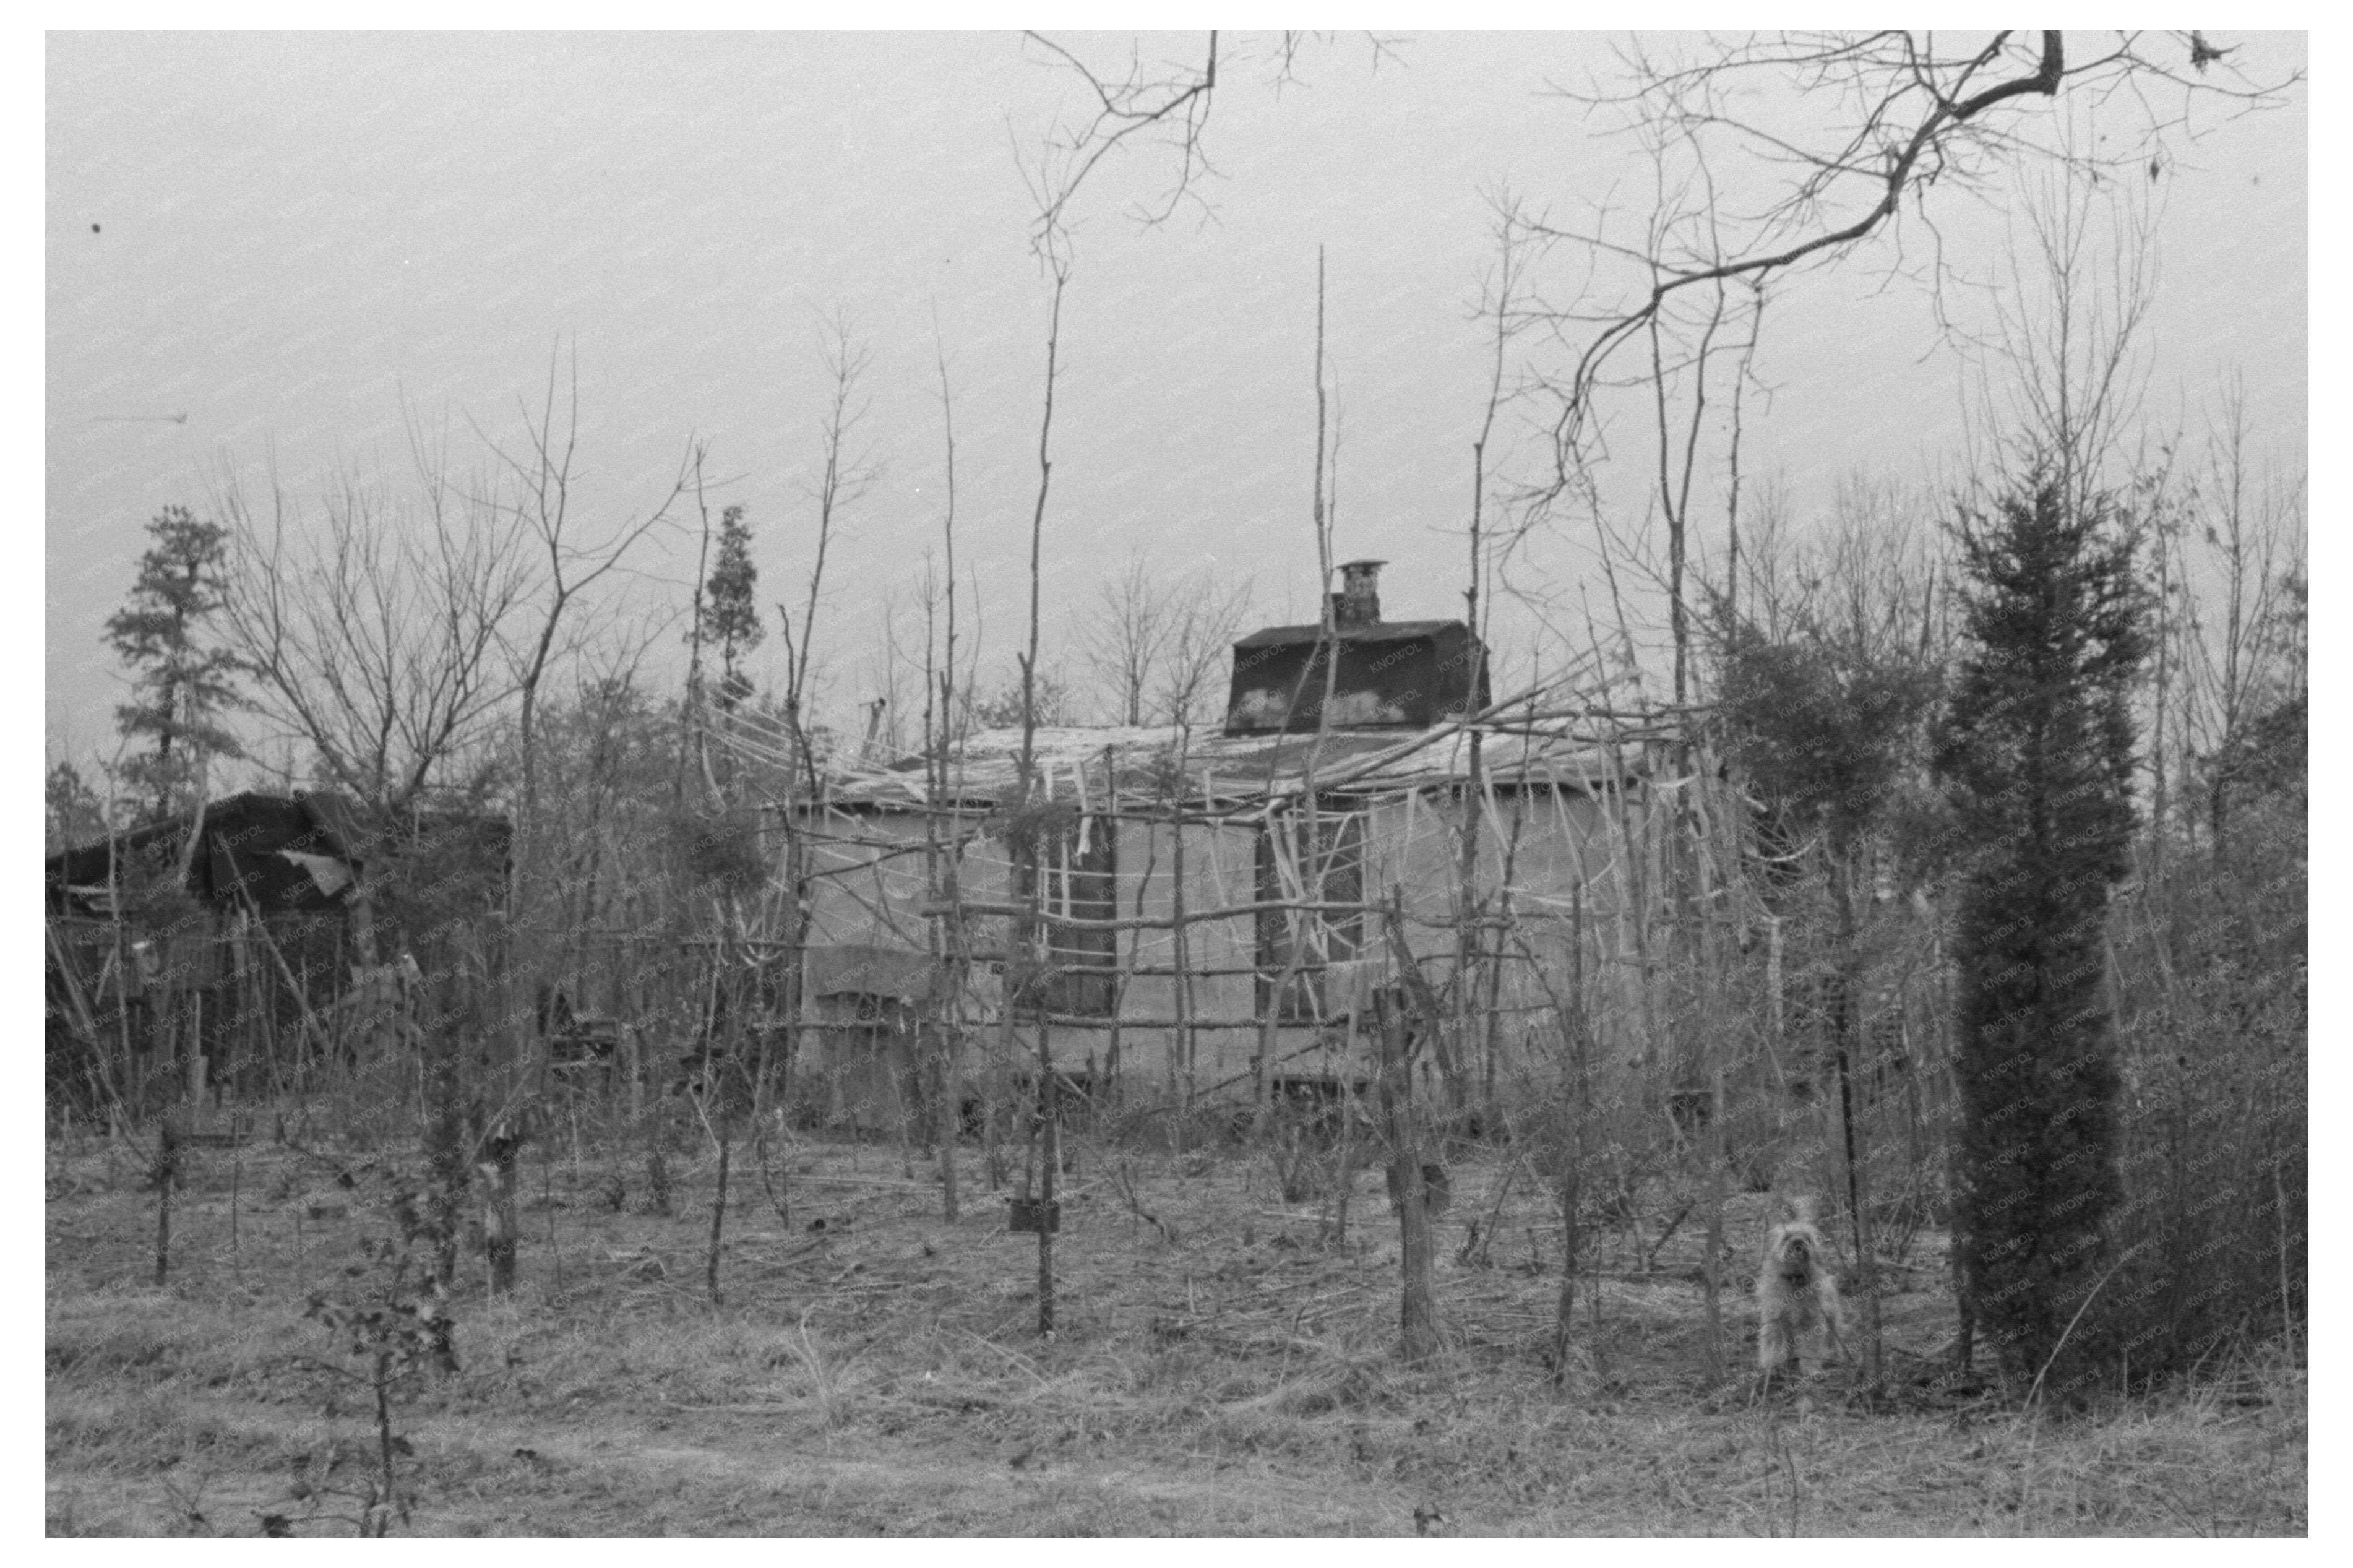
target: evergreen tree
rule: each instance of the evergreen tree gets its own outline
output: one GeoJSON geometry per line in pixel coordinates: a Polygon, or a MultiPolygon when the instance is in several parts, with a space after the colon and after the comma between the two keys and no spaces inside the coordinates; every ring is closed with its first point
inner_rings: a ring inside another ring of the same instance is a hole
{"type": "Polygon", "coordinates": [[[152,747],[131,756],[122,766],[124,782],[161,816],[192,805],[206,756],[238,758],[242,750],[220,718],[237,701],[235,656],[210,640],[210,621],[222,604],[227,531],[217,524],[197,521],[185,507],[169,504],[147,526],[154,545],[143,555],[126,605],[107,621],[108,638],[132,673],[133,699],[116,709],[118,728],[127,740],[152,742],[152,747]]]}
{"type": "MultiPolygon", "coordinates": [[[[1970,863],[1958,908],[1957,1070],[1962,1111],[1955,1240],[1971,1317],[2011,1372],[2040,1375],[2103,1276],[2102,1224],[2118,1202],[2118,1053],[2102,995],[2108,889],[2126,874],[2136,819],[2130,795],[2135,736],[2128,695],[2147,646],[2144,594],[2133,573],[2133,539],[2126,523],[2104,499],[2078,510],[2052,473],[2038,467],[1988,515],[1965,509],[1957,528],[1965,574],[1966,652],[1936,750],[1970,863]]],[[[2082,1351],[2089,1340],[2082,1329],[2067,1344],[2082,1351]]]]}
{"type": "Polygon", "coordinates": [[[739,668],[739,661],[758,646],[765,636],[754,597],[758,572],[750,556],[751,532],[744,520],[744,508],[737,503],[724,509],[717,553],[708,578],[702,632],[720,646],[723,671],[718,701],[722,712],[731,711],[753,690],[752,682],[739,668]]]}
{"type": "Polygon", "coordinates": [[[53,765],[45,779],[45,805],[47,853],[53,853],[90,842],[106,833],[107,824],[103,801],[70,761],[61,760],[53,765]]]}

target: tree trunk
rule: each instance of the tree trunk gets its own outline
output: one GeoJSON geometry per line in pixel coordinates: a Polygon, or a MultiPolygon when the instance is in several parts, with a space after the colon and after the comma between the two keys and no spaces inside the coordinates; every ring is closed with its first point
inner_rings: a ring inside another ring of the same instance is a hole
{"type": "Polygon", "coordinates": [[[938,1156],[943,1195],[943,1218],[951,1224],[959,1219],[959,1197],[956,1153],[962,1131],[961,1094],[957,1030],[944,1022],[937,1031],[939,1102],[937,1118],[938,1156]]]}
{"type": "MultiPolygon", "coordinates": [[[[523,1228],[517,1215],[518,1154],[526,1128],[517,1120],[502,1116],[482,1131],[477,1169],[483,1180],[483,1224],[491,1296],[510,1293],[514,1286],[518,1248],[523,1228]]],[[[514,1010],[508,1004],[508,927],[502,915],[491,915],[479,949],[483,979],[481,1031],[492,1073],[487,1097],[500,1104],[517,1105],[519,1061],[515,1046],[514,1010]]]]}
{"type": "Polygon", "coordinates": [[[433,1267],[436,1288],[445,1293],[455,1284],[459,1219],[468,1184],[461,1068],[462,1025],[447,1012],[424,1033],[424,1094],[427,1119],[426,1150],[429,1186],[427,1219],[434,1253],[433,1267]]]}
{"type": "Polygon", "coordinates": [[[1401,1345],[1405,1361],[1416,1364],[1434,1355],[1439,1348],[1433,1280],[1434,1248],[1413,1106],[1407,1011],[1396,996],[1383,991],[1376,1000],[1377,1026],[1381,1053],[1380,1101],[1388,1151],[1389,1189],[1398,1203],[1401,1246],[1401,1345]]]}
{"type": "Polygon", "coordinates": [[[1721,1261],[1726,1188],[1726,1150],[1723,1125],[1725,1107],[1721,1064],[1712,1070],[1709,1131],[1706,1142],[1709,1174],[1704,1284],[1706,1321],[1706,1358],[1709,1377],[1720,1380],[1725,1373],[1721,1300],[1721,1261]]]}
{"type": "Polygon", "coordinates": [[[803,842],[796,811],[788,808],[781,815],[785,827],[786,886],[791,890],[777,1005],[784,1022],[780,1032],[762,1030],[759,1039],[755,1101],[783,1107],[788,1105],[791,1077],[801,1047],[805,959],[810,931],[813,894],[808,868],[809,853],[803,842]],[[782,1048],[777,1059],[770,1061],[768,1041],[779,1032],[782,1048]]]}
{"type": "MultiPolygon", "coordinates": [[[[1465,1107],[1466,1091],[1463,1080],[1472,1063],[1476,1010],[1476,973],[1482,956],[1477,854],[1482,818],[1482,768],[1483,730],[1472,729],[1468,738],[1468,773],[1462,793],[1462,826],[1457,890],[1456,1020],[1458,1043],[1451,1059],[1441,1057],[1450,1111],[1460,1114],[1465,1107]]],[[[1478,661],[1472,661],[1471,706],[1475,706],[1478,661]]],[[[1471,610],[1474,649],[1476,621],[1474,577],[1471,610]]],[[[1474,557],[1477,546],[1475,519],[1472,544],[1474,557]]]]}
{"type": "Polygon", "coordinates": [[[1176,1029],[1168,1067],[1168,1086],[1171,1099],[1179,1105],[1178,1135],[1170,1141],[1176,1146],[1182,1144],[1183,1131],[1190,1123],[1196,1081],[1187,920],[1185,805],[1187,792],[1184,767],[1189,746],[1189,726],[1180,726],[1176,762],[1170,795],[1172,820],[1171,868],[1171,913],[1172,997],[1176,1029]]]}
{"type": "Polygon", "coordinates": [[[1040,1110],[1044,1119],[1041,1133],[1043,1152],[1038,1267],[1039,1331],[1042,1338],[1054,1331],[1053,1240],[1056,1192],[1060,1160],[1058,1084],[1051,1068],[1048,1028],[1040,1007],[1039,1032],[1040,1110]]]}
{"type": "Polygon", "coordinates": [[[509,1294],[514,1287],[521,1225],[515,1208],[518,1188],[518,1155],[522,1139],[520,1128],[504,1118],[486,1132],[482,1144],[482,1157],[476,1169],[483,1182],[483,1223],[491,1295],[509,1294]]]}
{"type": "MultiPolygon", "coordinates": [[[[960,900],[960,880],[954,860],[944,860],[937,883],[949,911],[941,931],[940,953],[933,975],[933,1035],[937,1055],[937,1130],[944,1219],[953,1224],[960,1217],[956,1153],[962,1132],[962,1093],[960,1061],[962,1039],[961,1009],[965,946],[960,900]]],[[[934,857],[962,853],[934,850],[934,857]]]]}
{"type": "Polygon", "coordinates": [[[1857,922],[1844,855],[1834,857],[1830,869],[1837,901],[1840,945],[1831,1008],[1852,1240],[1856,1251],[1860,1289],[1863,1297],[1868,1377],[1876,1384],[1881,1375],[1881,1316],[1868,1212],[1867,1150],[1859,1150],[1854,1123],[1854,1097],[1852,1080],[1852,1042],[1856,1033],[1855,980],[1858,942],[1857,922]]]}
{"type": "Polygon", "coordinates": [[[1572,1331],[1581,1242],[1578,1221],[1586,1105],[1586,1086],[1582,1012],[1583,938],[1581,885],[1572,885],[1570,1005],[1560,1015],[1564,1052],[1562,1107],[1561,1200],[1563,1210],[1563,1277],[1556,1301],[1553,1342],[1553,1364],[1556,1382],[1566,1378],[1572,1331]]]}
{"type": "Polygon", "coordinates": [[[719,1119],[717,1130],[719,1148],[716,1191],[714,1196],[706,1266],[706,1283],[711,1302],[714,1308],[723,1305],[720,1277],[720,1268],[730,1169],[732,1118],[723,1096],[712,1097],[718,1103],[719,1119]]]}
{"type": "Polygon", "coordinates": [[[154,1176],[158,1197],[158,1213],[153,1277],[154,1286],[160,1289],[166,1284],[169,1255],[171,1191],[177,1179],[180,1157],[177,1133],[173,1116],[167,1111],[159,1119],[159,1150],[154,1176]]]}

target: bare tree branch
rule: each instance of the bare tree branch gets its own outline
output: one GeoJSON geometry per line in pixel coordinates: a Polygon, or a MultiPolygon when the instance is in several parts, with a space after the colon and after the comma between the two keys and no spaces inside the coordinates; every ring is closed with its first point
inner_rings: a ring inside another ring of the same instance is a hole
{"type": "MultiPolygon", "coordinates": [[[[1083,124],[1057,126],[1047,138],[1032,195],[1037,210],[1032,233],[1033,245],[1046,249],[1051,238],[1065,230],[1067,206],[1099,163],[1135,137],[1176,149],[1177,173],[1157,205],[1135,209],[1137,220],[1150,227],[1166,221],[1188,199],[1197,200],[1195,184],[1216,174],[1201,142],[1219,74],[1219,34],[1210,31],[1205,62],[1197,73],[1176,67],[1164,74],[1148,74],[1132,46],[1125,71],[1117,75],[1098,72],[1061,45],[1034,31],[1023,36],[1080,78],[1094,99],[1094,111],[1083,124]]],[[[1292,57],[1286,46],[1282,67],[1287,75],[1292,57]]]]}
{"type": "Polygon", "coordinates": [[[2225,64],[2221,80],[2207,71],[2224,54],[2193,34],[2179,40],[2193,75],[2167,65],[2146,34],[2125,33],[2089,56],[2073,56],[2062,31],[2001,32],[1957,50],[1935,33],[1787,34],[1706,39],[1687,60],[1662,58],[1638,39],[1618,53],[1630,88],[1564,94],[1592,111],[1611,113],[1654,148],[1684,147],[1700,180],[1714,160],[1744,159],[1770,177],[1773,194],[1756,211],[1733,211],[1714,196],[1698,208],[1662,181],[1657,212],[1677,217],[1704,213],[1704,233],[1685,222],[1653,223],[1642,246],[1610,239],[1606,209],[1582,228],[1545,228],[1546,234],[1645,269],[1635,297],[1552,313],[1563,341],[1589,327],[1567,375],[1552,384],[1556,490],[1586,457],[1595,397],[1612,355],[1630,339],[1653,332],[1675,295],[1736,280],[1757,282],[1810,261],[1842,256],[1898,221],[1908,197],[1919,207],[1935,185],[1982,186],[1997,170],[2031,158],[2053,158],[2090,177],[2145,164],[2169,136],[2193,141],[2200,132],[2200,104],[2211,101],[2229,114],[2273,105],[2302,75],[2260,83],[2225,64]],[[2095,104],[2131,93],[2142,132],[2089,151],[2051,145],[2024,105],[2067,95],[2095,104]],[[2160,87],[2179,92],[2179,106],[2160,105],[2150,95],[2160,87]],[[1752,85],[1787,89],[1783,98],[1758,100],[1752,85]]]}
{"type": "Polygon", "coordinates": [[[515,685],[521,700],[522,829],[527,836],[537,799],[536,725],[541,688],[563,633],[581,598],[605,577],[619,569],[629,553],[649,533],[668,522],[670,510],[699,474],[702,448],[691,440],[669,491],[658,504],[641,515],[612,524],[598,538],[582,540],[574,513],[574,469],[578,436],[578,385],[576,344],[565,362],[552,353],[541,409],[535,414],[519,399],[524,445],[511,451],[473,425],[476,434],[504,467],[511,489],[503,500],[481,497],[481,503],[512,514],[520,535],[533,540],[543,562],[539,581],[542,599],[537,628],[517,652],[515,685]]]}
{"type": "Polygon", "coordinates": [[[817,482],[803,488],[818,512],[814,556],[797,631],[789,607],[780,599],[776,605],[786,653],[786,711],[797,763],[813,798],[818,789],[817,763],[811,744],[808,714],[814,627],[829,550],[844,514],[866,495],[882,473],[882,465],[860,441],[860,430],[871,406],[859,387],[871,358],[871,348],[857,336],[846,310],[838,309],[824,323],[818,351],[831,384],[826,411],[820,421],[820,464],[817,482]]]}
{"type": "Polygon", "coordinates": [[[317,516],[305,515],[269,468],[265,515],[233,471],[221,476],[214,503],[233,532],[224,627],[255,679],[255,709],[283,737],[304,744],[323,777],[367,805],[392,815],[408,810],[432,787],[460,784],[452,772],[470,761],[478,776],[486,765],[491,719],[515,688],[502,653],[506,629],[532,592],[532,576],[512,533],[488,509],[459,499],[439,451],[420,440],[411,442],[423,493],[420,518],[346,471],[331,476],[317,516]]]}

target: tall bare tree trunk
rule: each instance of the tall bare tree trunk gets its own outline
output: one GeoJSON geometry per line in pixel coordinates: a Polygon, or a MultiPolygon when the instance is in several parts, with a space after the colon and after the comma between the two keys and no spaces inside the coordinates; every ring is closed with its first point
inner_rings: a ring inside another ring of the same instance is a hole
{"type": "Polygon", "coordinates": [[[1038,1012],[1038,1102],[1046,1117],[1043,1131],[1045,1162],[1039,1224],[1039,1332],[1044,1336],[1053,1330],[1052,1233],[1055,1186],[1059,1158],[1048,1007],[1050,990],[1038,984],[1039,969],[1049,960],[1041,908],[1045,895],[1039,810],[1042,805],[1035,765],[1036,679],[1039,639],[1042,533],[1051,479],[1050,440],[1059,359],[1060,314],[1068,279],[1067,259],[1054,261],[1043,405],[1039,442],[1039,481],[1032,517],[1027,651],[1019,659],[1022,685],[1022,741],[1018,761],[1018,808],[1026,820],[1014,845],[1022,913],[1016,924],[1015,951],[1007,963],[1007,1029],[1017,1003],[1027,1000],[1038,1012]]]}
{"type": "Polygon", "coordinates": [[[458,1239],[468,1179],[461,1060],[464,1033],[462,1015],[448,1009],[422,1033],[424,1088],[427,1120],[426,1149],[429,1185],[427,1217],[434,1247],[434,1276],[437,1287],[446,1293],[456,1281],[458,1239]]]}
{"type": "Polygon", "coordinates": [[[1583,949],[1584,927],[1580,880],[1571,887],[1571,968],[1569,1005],[1559,1013],[1563,1040],[1562,1143],[1560,1196],[1563,1212],[1563,1276],[1556,1301],[1553,1340],[1553,1362],[1556,1381],[1565,1379],[1568,1362],[1568,1348],[1574,1327],[1576,1289],[1581,1248],[1579,1212],[1588,1091],[1585,1046],[1583,949]]]}
{"type": "Polygon", "coordinates": [[[1709,1377],[1720,1380],[1725,1374],[1721,1266],[1726,1188],[1724,1077],[1720,1060],[1711,1062],[1708,1135],[1705,1143],[1708,1164],[1707,1218],[1703,1279],[1706,1324],[1705,1354],[1709,1377]]]}
{"type": "MultiPolygon", "coordinates": [[[[1431,1358],[1439,1349],[1433,1277],[1434,1245],[1412,1094],[1411,1058],[1414,1047],[1408,1030],[1411,1003],[1395,991],[1377,992],[1376,1019],[1381,1058],[1379,1097],[1388,1153],[1388,1188],[1398,1206],[1401,1249],[1400,1322],[1402,1355],[1412,1364],[1431,1358]]],[[[1390,919],[1401,915],[1401,892],[1393,891],[1390,919]]],[[[1437,1020],[1422,1020],[1424,1030],[1436,1026],[1437,1020]]]]}
{"type": "MultiPolygon", "coordinates": [[[[961,807],[948,820],[949,843],[940,844],[938,811],[926,812],[927,863],[932,890],[945,906],[944,917],[934,927],[938,956],[932,980],[938,1054],[940,1168],[944,1219],[953,1224],[959,1217],[957,1150],[962,1130],[961,1054],[964,1038],[962,1003],[969,964],[969,946],[961,906],[961,807]]],[[[945,577],[945,654],[936,672],[932,668],[931,620],[927,602],[924,738],[927,776],[934,801],[950,798],[950,751],[955,737],[956,646],[955,523],[956,494],[952,396],[934,301],[935,348],[943,410],[946,506],[943,523],[945,577]]]]}
{"type": "Polygon", "coordinates": [[[1190,721],[1180,715],[1176,765],[1172,772],[1171,918],[1172,986],[1176,1028],[1168,1075],[1171,1097],[1181,1106],[1179,1129],[1189,1126],[1196,1082],[1187,912],[1185,807],[1188,791],[1187,766],[1190,735],[1190,721]]]}
{"type": "Polygon", "coordinates": [[[1053,1269],[1053,1239],[1055,1228],[1057,1182],[1060,1170],[1059,1086],[1050,1061],[1050,1031],[1041,1004],[1039,1022],[1039,1111],[1044,1120],[1041,1131],[1042,1151],[1038,1266],[1039,1333],[1050,1336],[1055,1327],[1055,1286],[1053,1269]]]}
{"type": "Polygon", "coordinates": [[[1830,869],[1837,906],[1840,947],[1831,1013],[1844,1160],[1860,1287],[1864,1298],[1865,1332],[1868,1344],[1868,1375],[1874,1384],[1881,1379],[1881,1314],[1868,1202],[1867,1150],[1859,1150],[1854,1120],[1855,1099],[1852,1080],[1852,1044],[1856,1035],[1856,978],[1858,931],[1846,854],[1832,855],[1830,869]]]}
{"type": "Polygon", "coordinates": [[[459,1236],[469,1177],[462,1064],[463,1042],[479,1014],[479,976],[471,970],[460,942],[445,938],[436,943],[438,966],[445,975],[443,1004],[424,1029],[411,1031],[420,1052],[427,1181],[425,1227],[433,1248],[431,1279],[432,1351],[436,1366],[444,1371],[456,1370],[448,1303],[456,1282],[459,1236]]]}
{"type": "Polygon", "coordinates": [[[181,1157],[176,1127],[172,1113],[167,1109],[158,1119],[158,1155],[154,1169],[154,1182],[158,1195],[157,1227],[154,1253],[153,1284],[159,1289],[166,1285],[169,1255],[171,1192],[178,1178],[181,1157]]]}
{"type": "Polygon", "coordinates": [[[718,1114],[717,1138],[719,1152],[716,1181],[706,1262],[706,1287],[712,1308],[723,1306],[720,1271],[729,1180],[733,1118],[727,1092],[723,1087],[712,1096],[718,1114]]]}
{"type": "MultiPolygon", "coordinates": [[[[494,1297],[512,1290],[522,1229],[517,1214],[518,1157],[525,1128],[512,1118],[503,1114],[480,1136],[478,1173],[483,1178],[483,1224],[489,1269],[489,1289],[494,1297]]],[[[480,940],[478,959],[482,971],[482,1031],[493,1068],[489,1090],[505,1104],[514,1104],[512,1007],[508,1006],[508,929],[502,915],[491,914],[480,940]]]]}
{"type": "Polygon", "coordinates": [[[1388,1171],[1391,1191],[1397,1195],[1401,1248],[1400,1321],[1402,1354],[1409,1362],[1419,1362],[1436,1353],[1438,1347],[1433,1277],[1434,1245],[1418,1139],[1404,1019],[1394,1012],[1382,1023],[1380,1036],[1384,1055],[1382,1103],[1391,1152],[1388,1171]]]}
{"type": "Polygon", "coordinates": [[[944,1220],[954,1224],[960,1215],[956,1152],[962,1131],[962,1093],[959,1058],[962,1036],[960,1009],[965,946],[961,911],[960,882],[949,851],[935,851],[938,871],[935,885],[947,910],[939,928],[939,950],[932,977],[932,1041],[935,1054],[934,1080],[939,1097],[935,1119],[944,1220]]]}

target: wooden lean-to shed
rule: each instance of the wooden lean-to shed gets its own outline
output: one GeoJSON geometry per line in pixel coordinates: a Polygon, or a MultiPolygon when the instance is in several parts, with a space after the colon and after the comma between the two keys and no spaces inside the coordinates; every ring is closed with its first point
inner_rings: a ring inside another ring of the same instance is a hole
{"type": "Polygon", "coordinates": [[[404,855],[432,869],[435,887],[489,900],[505,872],[508,827],[503,819],[472,812],[418,811],[388,833],[346,798],[329,792],[241,792],[47,856],[46,865],[51,1089],[97,1102],[152,1098],[150,1079],[185,1070],[185,1083],[250,1091],[286,1081],[325,1044],[364,1057],[404,1037],[396,1022],[414,995],[417,963],[389,951],[370,966],[374,895],[386,867],[404,855]]]}
{"type": "Polygon", "coordinates": [[[334,796],[246,792],[206,802],[202,810],[153,820],[47,857],[45,864],[50,1092],[86,1105],[142,1102],[161,1089],[146,1080],[186,1072],[189,1085],[220,1084],[233,1069],[252,1080],[268,1075],[277,1037],[298,1030],[304,1011],[325,1008],[337,991],[342,927],[362,869],[344,804],[334,796]]]}

